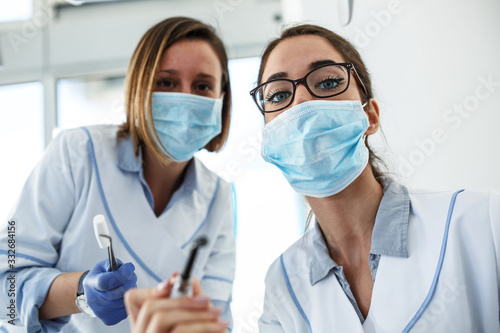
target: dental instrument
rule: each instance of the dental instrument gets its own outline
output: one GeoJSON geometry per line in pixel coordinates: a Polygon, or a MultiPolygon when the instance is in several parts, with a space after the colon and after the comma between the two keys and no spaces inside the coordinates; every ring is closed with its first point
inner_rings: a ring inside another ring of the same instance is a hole
{"type": "Polygon", "coordinates": [[[93,221],[95,236],[99,245],[103,249],[107,247],[108,251],[108,255],[110,266],[110,271],[117,270],[119,267],[114,254],[112,246],[112,240],[109,235],[109,231],[105,217],[101,214],[99,214],[94,217],[93,221]]]}
{"type": "Polygon", "coordinates": [[[208,242],[207,238],[201,235],[198,239],[193,242],[191,247],[191,251],[187,260],[183,271],[181,275],[176,277],[174,283],[171,294],[170,298],[176,298],[193,295],[192,285],[190,281],[190,277],[195,258],[197,254],[199,248],[207,244],[208,242]]]}

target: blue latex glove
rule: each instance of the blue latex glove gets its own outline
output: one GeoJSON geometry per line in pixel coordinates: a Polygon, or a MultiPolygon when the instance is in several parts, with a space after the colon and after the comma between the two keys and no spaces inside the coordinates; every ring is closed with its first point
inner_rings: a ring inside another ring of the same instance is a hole
{"type": "Polygon", "coordinates": [[[99,319],[105,324],[109,326],[114,325],[118,323],[127,317],[124,301],[124,295],[127,290],[137,287],[137,278],[134,265],[130,263],[123,264],[120,260],[116,259],[120,267],[114,271],[109,271],[109,260],[107,259],[100,262],[93,267],[83,281],[83,285],[87,303],[99,319]]]}

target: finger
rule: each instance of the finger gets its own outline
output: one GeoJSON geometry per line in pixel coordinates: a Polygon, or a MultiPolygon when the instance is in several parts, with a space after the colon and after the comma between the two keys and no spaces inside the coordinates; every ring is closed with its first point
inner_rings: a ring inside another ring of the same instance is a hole
{"type": "Polygon", "coordinates": [[[96,299],[90,304],[89,305],[93,311],[97,314],[106,313],[117,311],[117,309],[124,308],[125,306],[123,298],[116,300],[109,301],[101,297],[96,299]]]}
{"type": "MultiPolygon", "coordinates": [[[[110,263],[108,259],[105,259],[98,264],[97,267],[100,272],[110,272],[110,263]]],[[[117,261],[118,267],[121,267],[123,264],[122,260],[116,259],[117,261]]]]}
{"type": "Polygon", "coordinates": [[[196,323],[182,324],[174,327],[171,331],[171,333],[182,333],[186,332],[193,333],[222,333],[226,332],[226,329],[228,324],[227,320],[222,322],[206,322],[196,323]]]}
{"type": "Polygon", "coordinates": [[[117,301],[121,300],[123,301],[125,293],[129,290],[138,287],[134,284],[130,283],[125,286],[122,286],[114,289],[110,291],[104,291],[100,293],[99,298],[103,300],[110,301],[117,301]]]}
{"type": "Polygon", "coordinates": [[[141,322],[142,318],[138,318],[138,329],[144,329],[137,332],[169,332],[177,326],[199,323],[217,323],[220,315],[220,310],[216,309],[202,310],[182,310],[180,309],[170,310],[161,309],[156,311],[148,318],[144,317],[148,321],[141,322]],[[145,326],[141,325],[145,323],[145,326]]]}
{"type": "Polygon", "coordinates": [[[95,270],[99,272],[104,273],[108,271],[109,267],[109,260],[104,260],[100,262],[93,267],[92,270],[95,270]]]}
{"type": "Polygon", "coordinates": [[[127,314],[125,306],[124,307],[122,303],[122,307],[113,310],[113,312],[111,316],[109,315],[101,317],[100,318],[103,323],[108,326],[114,325],[121,321],[127,317],[127,314]]]}
{"type": "Polygon", "coordinates": [[[137,277],[136,277],[134,272],[128,269],[124,269],[122,272],[117,271],[103,273],[96,276],[95,283],[95,288],[100,291],[108,291],[123,285],[132,280],[135,282],[137,281],[137,277]]]}
{"type": "MultiPolygon", "coordinates": [[[[185,312],[193,314],[200,312],[206,312],[209,310],[210,300],[205,297],[200,297],[190,298],[185,297],[174,299],[166,298],[150,298],[145,301],[140,308],[139,312],[136,319],[136,327],[138,328],[138,332],[144,332],[153,315],[158,312],[164,312],[168,314],[178,312],[185,312]]],[[[213,314],[217,312],[209,311],[213,314]]]]}
{"type": "MultiPolygon", "coordinates": [[[[124,264],[123,263],[120,259],[116,258],[115,257],[118,267],[120,267],[124,264]]],[[[108,259],[106,262],[107,265],[106,266],[107,271],[109,272],[110,270],[111,264],[110,266],[110,262],[108,259]]]]}
{"type": "Polygon", "coordinates": [[[131,289],[125,293],[124,300],[126,306],[127,312],[131,321],[132,325],[135,323],[137,316],[142,305],[147,299],[151,297],[152,289],[140,289],[134,288],[136,289],[131,289]]]}
{"type": "Polygon", "coordinates": [[[154,288],[152,293],[154,297],[159,298],[164,298],[169,297],[173,286],[173,284],[171,280],[165,280],[159,284],[154,288]]]}
{"type": "Polygon", "coordinates": [[[193,296],[204,296],[200,281],[196,278],[194,276],[191,280],[193,293],[193,296]]]}
{"type": "Polygon", "coordinates": [[[136,277],[128,282],[124,285],[118,287],[107,291],[101,291],[99,295],[102,299],[110,301],[119,300],[124,298],[124,294],[130,289],[135,288],[137,287],[136,282],[136,277]]]}
{"type": "Polygon", "coordinates": [[[135,279],[136,282],[137,278],[135,275],[135,266],[131,263],[127,263],[122,265],[119,269],[115,271],[107,272],[100,274],[97,277],[96,289],[103,291],[107,291],[118,287],[125,284],[131,280],[135,279]]]}

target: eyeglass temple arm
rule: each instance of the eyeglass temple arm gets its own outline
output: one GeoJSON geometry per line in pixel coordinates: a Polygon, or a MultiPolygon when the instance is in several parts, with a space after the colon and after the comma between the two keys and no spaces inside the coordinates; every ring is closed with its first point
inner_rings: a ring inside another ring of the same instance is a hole
{"type": "Polygon", "coordinates": [[[356,80],[361,86],[362,87],[365,94],[368,95],[368,94],[367,90],[365,86],[361,80],[355,68],[353,67],[352,66],[353,73],[354,71],[354,76],[356,80]]]}

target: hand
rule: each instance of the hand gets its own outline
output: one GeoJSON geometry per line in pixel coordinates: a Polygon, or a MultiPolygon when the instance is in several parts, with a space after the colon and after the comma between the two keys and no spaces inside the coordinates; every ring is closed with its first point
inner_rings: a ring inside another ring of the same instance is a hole
{"type": "Polygon", "coordinates": [[[186,297],[175,299],[168,298],[173,285],[173,281],[166,281],[159,284],[156,288],[148,289],[134,289],[127,292],[125,296],[125,302],[132,328],[132,333],[187,332],[220,333],[225,332],[228,322],[220,321],[221,310],[213,307],[209,298],[203,297],[201,286],[197,279],[192,279],[193,297],[186,297]]]}
{"type": "Polygon", "coordinates": [[[100,262],[93,267],[83,281],[83,285],[88,304],[98,318],[105,324],[109,326],[114,325],[118,323],[127,317],[124,301],[125,292],[130,289],[136,287],[137,277],[134,272],[135,268],[132,263],[123,264],[118,259],[119,268],[114,271],[108,271],[109,267],[109,260],[107,259],[100,262]]]}

